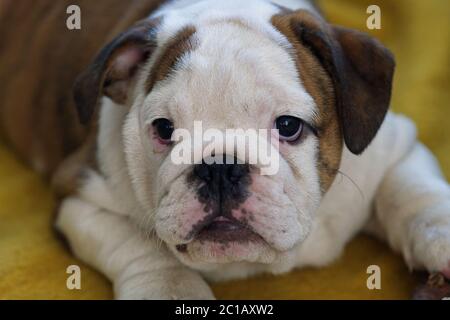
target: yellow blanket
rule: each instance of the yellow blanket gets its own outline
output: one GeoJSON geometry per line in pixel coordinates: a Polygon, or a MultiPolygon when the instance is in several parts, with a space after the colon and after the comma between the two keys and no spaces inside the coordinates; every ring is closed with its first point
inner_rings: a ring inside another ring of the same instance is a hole
{"type": "MultiPolygon", "coordinates": [[[[378,4],[382,11],[382,30],[369,31],[395,52],[398,67],[395,80],[392,105],[395,111],[405,113],[416,121],[422,141],[438,156],[448,179],[450,175],[450,121],[448,117],[450,68],[450,2],[446,0],[404,0],[376,1],[324,0],[319,2],[328,18],[336,23],[368,32],[366,25],[366,8],[371,4],[378,4]]],[[[48,187],[32,172],[17,162],[9,151],[0,146],[0,299],[103,299],[112,298],[111,285],[105,278],[70,255],[55,237],[50,228],[54,202],[48,187]],[[74,263],[81,267],[81,290],[68,290],[66,286],[66,267],[74,263]]],[[[418,280],[409,273],[400,256],[391,252],[385,245],[365,236],[360,236],[348,245],[342,257],[329,267],[296,271],[280,276],[263,276],[247,280],[217,284],[212,287],[218,298],[232,298],[328,299],[381,299],[406,299],[418,280]],[[367,267],[374,264],[381,267],[381,290],[367,290],[367,267]]]]}

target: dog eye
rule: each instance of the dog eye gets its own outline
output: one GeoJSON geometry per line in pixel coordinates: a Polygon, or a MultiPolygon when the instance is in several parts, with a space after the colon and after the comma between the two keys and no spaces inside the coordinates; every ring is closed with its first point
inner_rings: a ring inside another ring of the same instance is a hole
{"type": "Polygon", "coordinates": [[[298,118],[291,116],[281,116],[276,119],[275,124],[275,128],[278,129],[279,135],[281,140],[289,142],[295,142],[301,135],[303,130],[304,124],[302,120],[298,118]]]}
{"type": "Polygon", "coordinates": [[[156,119],[152,124],[159,139],[166,143],[170,142],[171,138],[172,135],[174,131],[174,127],[173,123],[169,120],[164,118],[159,118],[161,119],[156,119]]]}

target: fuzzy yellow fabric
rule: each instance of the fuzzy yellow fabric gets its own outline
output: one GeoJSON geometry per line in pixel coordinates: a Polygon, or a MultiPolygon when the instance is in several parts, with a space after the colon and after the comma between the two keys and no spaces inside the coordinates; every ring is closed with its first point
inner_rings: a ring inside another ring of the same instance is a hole
{"type": "MultiPolygon", "coordinates": [[[[450,177],[450,121],[448,117],[449,106],[450,34],[450,2],[443,0],[412,1],[408,0],[374,1],[324,0],[319,2],[327,17],[334,23],[368,32],[379,38],[395,53],[398,67],[395,79],[392,105],[395,111],[405,113],[417,122],[421,140],[438,156],[447,177],[450,177]],[[366,8],[371,4],[378,4],[382,11],[382,29],[370,31],[366,27],[366,8]]],[[[0,299],[112,299],[111,285],[105,278],[70,255],[56,238],[50,227],[54,208],[54,201],[48,187],[32,172],[17,162],[9,151],[0,146],[0,299]],[[82,272],[82,289],[71,291],[66,288],[66,267],[72,264],[80,265],[82,272]]],[[[213,290],[218,298],[317,299],[406,299],[418,280],[409,273],[400,256],[393,253],[383,244],[366,236],[359,236],[348,245],[342,257],[330,266],[318,269],[305,269],[278,276],[262,276],[246,280],[215,284],[213,290]],[[370,265],[380,265],[382,290],[368,290],[366,286],[367,275],[366,268],[370,265]]]]}

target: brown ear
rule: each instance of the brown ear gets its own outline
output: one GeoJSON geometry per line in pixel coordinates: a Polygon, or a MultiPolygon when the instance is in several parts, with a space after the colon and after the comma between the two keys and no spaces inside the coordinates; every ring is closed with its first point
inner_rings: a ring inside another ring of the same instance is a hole
{"type": "Polygon", "coordinates": [[[76,80],[74,87],[74,97],[80,120],[84,124],[90,120],[102,96],[106,95],[119,104],[124,104],[127,99],[130,87],[133,82],[139,66],[147,60],[155,47],[154,30],[156,27],[156,21],[152,20],[145,20],[138,23],[114,39],[102,49],[91,64],[76,80]]]}
{"type": "Polygon", "coordinates": [[[291,27],[301,42],[309,48],[318,58],[331,77],[335,88],[338,114],[340,118],[345,143],[350,151],[355,154],[362,153],[375,136],[384,119],[389,107],[395,62],[392,54],[381,43],[367,35],[357,31],[329,25],[320,18],[303,11],[293,14],[291,21],[291,27]]]}

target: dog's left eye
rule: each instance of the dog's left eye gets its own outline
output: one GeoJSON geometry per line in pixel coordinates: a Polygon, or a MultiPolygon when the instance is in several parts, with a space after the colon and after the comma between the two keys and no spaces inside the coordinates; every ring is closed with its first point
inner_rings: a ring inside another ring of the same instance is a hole
{"type": "Polygon", "coordinates": [[[173,124],[170,120],[163,118],[159,119],[156,119],[152,124],[155,130],[155,132],[160,140],[165,143],[169,143],[171,140],[172,135],[174,131],[174,126],[173,124]]]}
{"type": "Polygon", "coordinates": [[[278,129],[279,135],[281,140],[289,142],[294,142],[299,139],[302,133],[304,124],[302,120],[298,118],[291,116],[279,116],[275,121],[275,126],[274,124],[275,129],[278,129]]]}

